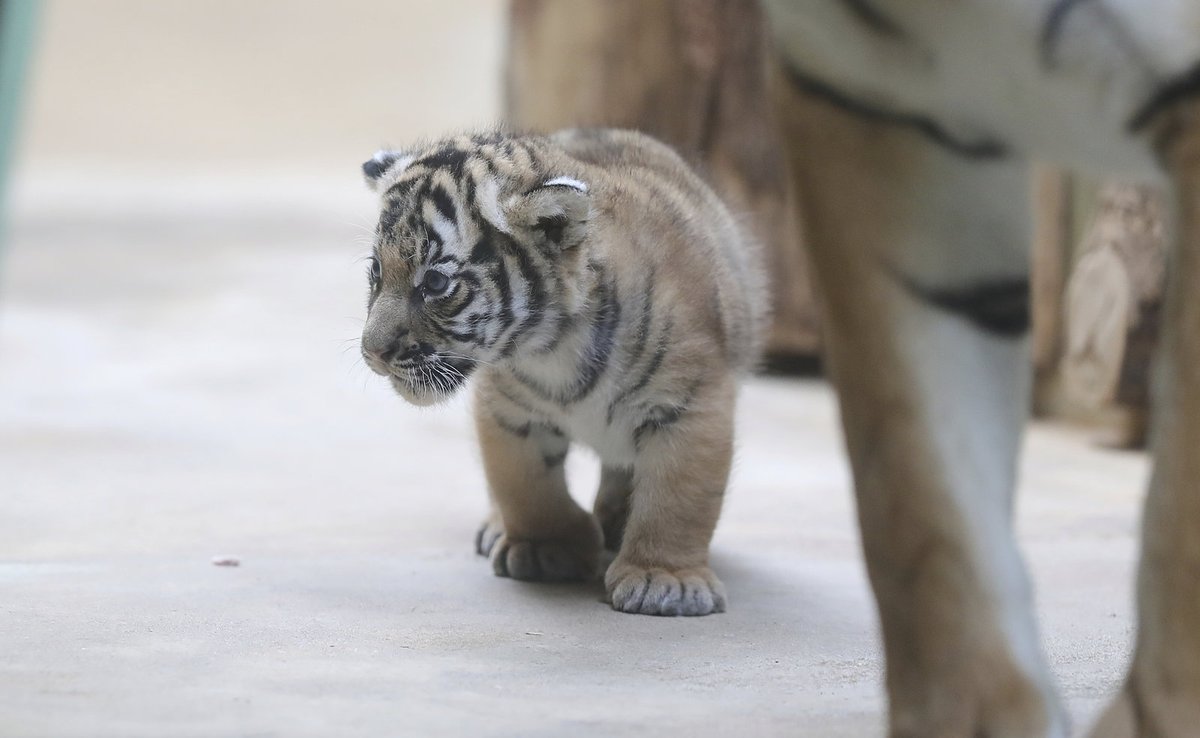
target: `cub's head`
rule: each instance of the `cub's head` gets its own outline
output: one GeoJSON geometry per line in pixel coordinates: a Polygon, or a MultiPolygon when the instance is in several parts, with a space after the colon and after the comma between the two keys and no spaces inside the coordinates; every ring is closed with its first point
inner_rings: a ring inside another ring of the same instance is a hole
{"type": "Polygon", "coordinates": [[[451,397],[477,366],[501,363],[528,346],[552,339],[581,298],[572,288],[587,261],[581,254],[587,236],[590,199],[586,183],[547,169],[533,147],[546,144],[492,137],[454,139],[413,153],[381,151],[362,166],[368,185],[381,195],[381,209],[369,271],[368,314],[360,344],[367,366],[390,381],[399,394],[416,405],[428,405],[451,397]]]}

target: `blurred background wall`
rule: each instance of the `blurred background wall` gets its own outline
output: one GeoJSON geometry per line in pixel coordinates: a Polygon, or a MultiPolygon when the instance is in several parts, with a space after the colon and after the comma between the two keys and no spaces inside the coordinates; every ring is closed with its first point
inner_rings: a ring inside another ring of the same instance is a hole
{"type": "Polygon", "coordinates": [[[494,0],[344,0],[335,4],[313,0],[204,0],[51,0],[44,3],[20,150],[18,178],[81,177],[102,185],[105,178],[152,173],[183,177],[208,173],[324,175],[358,180],[358,164],[384,143],[402,144],[414,138],[495,122],[498,113],[505,4],[494,0]]]}
{"type": "MultiPolygon", "coordinates": [[[[776,298],[772,358],[816,355],[820,330],[805,281],[802,231],[769,119],[772,94],[769,44],[757,40],[761,23],[753,0],[513,0],[348,0],[335,4],[306,0],[206,0],[49,0],[41,11],[12,183],[13,208],[45,228],[28,234],[45,242],[25,252],[53,260],[53,245],[65,238],[97,240],[89,254],[120,253],[120,227],[139,219],[226,217],[274,209],[281,219],[309,218],[316,227],[352,222],[361,229],[372,220],[372,202],[359,183],[358,164],[378,148],[494,124],[503,117],[534,129],[581,123],[635,126],[659,135],[703,164],[770,251],[776,298]],[[85,215],[93,220],[70,232],[64,225],[85,215]]],[[[1161,295],[1160,239],[1137,238],[1152,208],[1141,200],[1105,209],[1096,184],[1043,174],[1037,203],[1040,228],[1035,238],[1035,334],[1039,411],[1118,427],[1117,445],[1141,445],[1148,369],[1161,295]],[[1089,269],[1075,277],[1075,308],[1067,287],[1075,265],[1090,254],[1089,269]]],[[[157,236],[164,248],[184,249],[189,225],[178,220],[157,236]]],[[[240,228],[251,240],[260,224],[240,228]]]]}

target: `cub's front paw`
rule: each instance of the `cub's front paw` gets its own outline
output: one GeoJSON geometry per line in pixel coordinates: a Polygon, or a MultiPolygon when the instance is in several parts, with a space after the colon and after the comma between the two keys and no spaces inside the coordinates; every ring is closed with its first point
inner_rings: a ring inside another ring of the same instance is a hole
{"type": "Polygon", "coordinates": [[[495,541],[490,556],[494,572],[497,576],[526,581],[557,582],[576,581],[588,581],[596,578],[599,567],[600,545],[598,530],[596,535],[580,540],[527,540],[513,539],[502,533],[495,541]]]}
{"type": "Polygon", "coordinates": [[[726,598],[723,584],[708,567],[697,567],[672,571],[662,568],[645,568],[623,563],[618,560],[610,566],[605,578],[609,601],[614,609],[622,612],[669,616],[696,616],[722,612],[726,609],[726,598]]]}
{"type": "Polygon", "coordinates": [[[475,541],[475,548],[478,555],[485,557],[489,556],[496,543],[504,534],[504,528],[498,516],[493,513],[483,523],[476,534],[475,541]]]}

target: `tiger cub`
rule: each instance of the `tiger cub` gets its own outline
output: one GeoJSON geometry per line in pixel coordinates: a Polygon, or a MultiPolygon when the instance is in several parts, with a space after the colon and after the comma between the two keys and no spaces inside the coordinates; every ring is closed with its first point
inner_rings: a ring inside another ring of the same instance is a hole
{"type": "Polygon", "coordinates": [[[708,551],[730,470],[737,380],[757,359],[768,297],[758,255],[717,196],[666,146],[642,134],[617,130],[570,130],[547,136],[491,134],[449,139],[414,151],[377,153],[362,169],[382,201],[371,265],[369,309],[360,347],[368,365],[414,405],[444,401],[476,374],[474,414],[493,511],[477,536],[477,551],[490,558],[496,576],[539,581],[583,580],[597,576],[603,546],[618,552],[604,577],[610,603],[618,611],[660,615],[702,615],[725,610],[725,588],[708,566],[708,551]],[[593,515],[579,507],[568,494],[563,461],[573,440],[595,449],[603,464],[593,515]]]}

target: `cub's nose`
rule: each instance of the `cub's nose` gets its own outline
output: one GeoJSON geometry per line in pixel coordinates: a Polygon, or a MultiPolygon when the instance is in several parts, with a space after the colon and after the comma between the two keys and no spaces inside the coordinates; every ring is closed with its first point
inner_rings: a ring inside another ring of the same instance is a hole
{"type": "Polygon", "coordinates": [[[385,364],[396,362],[412,361],[426,358],[434,353],[433,345],[423,342],[419,342],[411,338],[406,330],[383,341],[371,336],[364,336],[363,343],[363,351],[368,357],[385,364]]]}

